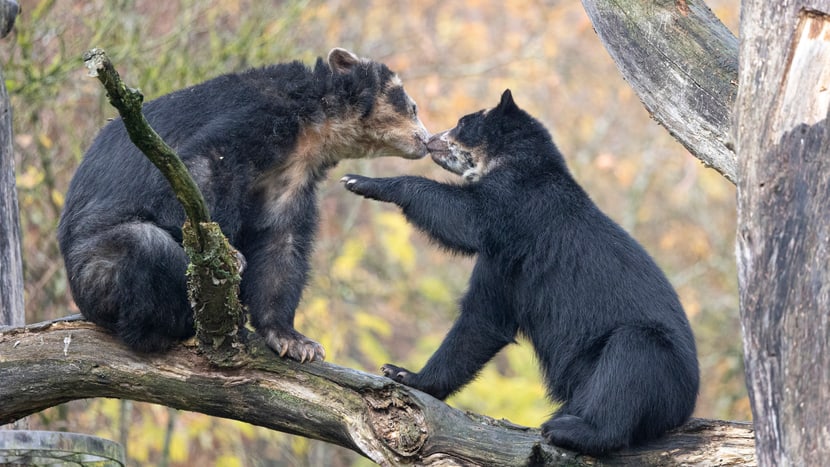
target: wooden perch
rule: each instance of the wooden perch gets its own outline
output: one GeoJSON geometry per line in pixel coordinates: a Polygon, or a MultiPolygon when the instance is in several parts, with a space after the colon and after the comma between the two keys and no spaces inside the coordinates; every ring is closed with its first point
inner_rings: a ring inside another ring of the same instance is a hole
{"type": "Polygon", "coordinates": [[[87,322],[50,322],[24,327],[0,329],[0,425],[70,400],[95,397],[110,397],[137,400],[233,419],[344,446],[382,464],[522,466],[527,465],[615,465],[666,466],[671,465],[744,466],[755,465],[754,435],[751,424],[696,419],[646,447],[624,451],[600,460],[564,451],[544,443],[538,429],[524,427],[478,415],[463,413],[425,394],[380,377],[322,362],[301,364],[287,359],[279,359],[259,340],[250,341],[248,358],[236,367],[218,368],[193,346],[180,345],[163,355],[139,355],[130,351],[103,330],[87,322]]]}
{"type": "Polygon", "coordinates": [[[239,297],[240,269],[244,262],[240,254],[229,245],[218,224],[210,222],[209,212],[201,192],[182,161],[172,148],[154,131],[142,113],[143,95],[137,90],[125,85],[104,51],[95,47],[83,54],[83,59],[91,77],[97,77],[106,89],[109,101],[119,112],[130,138],[140,151],[159,169],[170,184],[185,212],[187,221],[183,227],[183,246],[190,260],[187,272],[188,280],[188,295],[195,314],[196,335],[200,343],[213,349],[209,354],[215,363],[233,365],[233,359],[242,345],[238,337],[244,323],[245,315],[239,297]]]}

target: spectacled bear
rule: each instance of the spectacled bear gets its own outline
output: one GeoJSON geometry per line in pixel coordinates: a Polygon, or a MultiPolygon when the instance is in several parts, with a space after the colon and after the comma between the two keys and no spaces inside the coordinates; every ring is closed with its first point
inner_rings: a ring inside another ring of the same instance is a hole
{"type": "Polygon", "coordinates": [[[467,291],[460,303],[460,315],[441,345],[418,374],[390,364],[383,366],[384,375],[443,400],[468,383],[496,353],[520,334],[531,341],[543,372],[549,396],[563,405],[541,428],[546,442],[595,456],[650,440],[685,422],[693,411],[700,381],[694,338],[686,316],[671,284],[643,248],[618,225],[602,213],[568,171],[564,160],[544,126],[515,104],[509,89],[495,108],[462,117],[455,128],[432,136],[428,145],[433,160],[442,167],[463,177],[465,184],[445,184],[419,177],[369,178],[350,174],[342,179],[347,189],[364,197],[398,204],[408,220],[450,251],[478,256],[467,291]]]}
{"type": "MultiPolygon", "coordinates": [[[[178,152],[204,195],[210,214],[247,263],[241,278],[241,299],[249,310],[252,324],[271,347],[282,356],[304,361],[324,359],[323,347],[293,329],[294,314],[308,277],[310,255],[318,222],[316,186],[329,169],[343,159],[385,156],[424,157],[429,136],[399,78],[384,64],[361,58],[344,49],[332,49],[326,62],[319,57],[313,69],[297,61],[221,76],[146,103],[143,110],[151,126],[178,152]]],[[[188,261],[181,244],[184,213],[163,175],[132,145],[120,118],[102,128],[71,181],[57,233],[73,296],[84,317],[114,332],[134,350],[154,353],[194,334],[193,314],[187,299],[185,273],[188,261]]]]}

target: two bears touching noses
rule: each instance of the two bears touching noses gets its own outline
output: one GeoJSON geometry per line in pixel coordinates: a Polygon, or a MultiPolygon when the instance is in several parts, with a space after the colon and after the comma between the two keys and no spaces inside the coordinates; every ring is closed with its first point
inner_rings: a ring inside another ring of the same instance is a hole
{"type": "MultiPolygon", "coordinates": [[[[532,342],[550,398],[562,405],[542,427],[543,439],[554,445],[597,456],[652,440],[689,419],[698,393],[699,374],[694,337],[675,290],[647,252],[618,225],[602,212],[573,178],[545,126],[519,107],[507,89],[495,107],[465,115],[452,129],[430,136],[397,75],[383,64],[335,48],[311,68],[298,61],[224,75],[145,103],[144,112],[151,125],[177,151],[202,191],[213,218],[246,261],[240,292],[255,327],[275,353],[301,361],[323,360],[323,347],[294,329],[294,313],[308,279],[310,255],[319,219],[316,190],[330,168],[343,159],[388,156],[416,159],[429,155],[440,167],[460,176],[460,182],[442,183],[416,176],[381,178],[347,175],[341,180],[347,190],[364,197],[398,205],[407,220],[448,251],[477,257],[467,290],[460,302],[460,314],[440,346],[418,373],[388,363],[381,369],[387,377],[443,400],[467,384],[496,353],[520,335],[532,342]]],[[[159,352],[194,334],[193,315],[186,296],[185,271],[188,260],[180,244],[184,212],[164,179],[131,143],[119,118],[104,127],[91,145],[70,184],[57,233],[74,300],[86,318],[110,330],[136,352],[159,352]]]]}

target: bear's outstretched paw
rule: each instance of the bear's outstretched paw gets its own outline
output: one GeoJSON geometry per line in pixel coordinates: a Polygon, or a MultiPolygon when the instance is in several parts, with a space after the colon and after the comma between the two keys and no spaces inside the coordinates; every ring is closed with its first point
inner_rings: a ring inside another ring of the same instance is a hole
{"type": "Polygon", "coordinates": [[[396,381],[400,383],[406,384],[411,378],[414,374],[408,370],[404,368],[399,367],[387,363],[380,368],[385,376],[396,381]]]}
{"type": "Polygon", "coordinates": [[[269,330],[264,333],[266,343],[270,347],[282,357],[289,357],[302,363],[315,361],[316,360],[321,361],[325,359],[325,351],[321,345],[292,329],[287,331],[283,330],[269,330]]]}
{"type": "Polygon", "coordinates": [[[380,200],[378,197],[377,183],[375,179],[358,175],[348,174],[343,177],[340,180],[348,190],[352,192],[367,198],[380,200]]]}

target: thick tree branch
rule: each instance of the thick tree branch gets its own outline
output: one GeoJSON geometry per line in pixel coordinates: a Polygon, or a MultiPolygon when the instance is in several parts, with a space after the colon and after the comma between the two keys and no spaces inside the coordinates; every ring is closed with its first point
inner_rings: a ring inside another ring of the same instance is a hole
{"type": "Polygon", "coordinates": [[[722,174],[734,184],[737,179],[737,161],[731,141],[731,115],[737,91],[738,55],[738,40],[712,13],[703,1],[693,0],[660,1],[646,0],[583,0],[583,4],[598,35],[624,77],[639,96],[649,113],[696,157],[722,174]]]}
{"type": "Polygon", "coordinates": [[[616,454],[600,462],[544,444],[538,430],[461,412],[429,396],[384,378],[324,363],[301,364],[277,357],[260,341],[249,342],[249,358],[235,367],[218,368],[193,346],[178,346],[163,356],[136,355],[93,324],[79,321],[40,324],[24,328],[0,328],[0,425],[69,400],[96,397],[114,397],[154,403],[242,421],[347,447],[383,465],[414,463],[422,465],[689,465],[754,465],[753,429],[750,424],[701,420],[695,420],[649,446],[616,454]]]}

